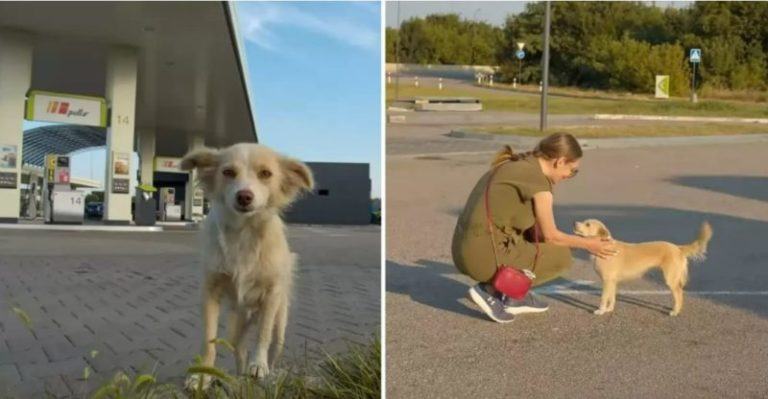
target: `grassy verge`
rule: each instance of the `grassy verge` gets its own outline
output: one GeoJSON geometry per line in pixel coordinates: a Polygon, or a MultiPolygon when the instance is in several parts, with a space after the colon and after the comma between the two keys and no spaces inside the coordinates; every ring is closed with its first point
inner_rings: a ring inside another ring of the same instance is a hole
{"type": "Polygon", "coordinates": [[[259,381],[249,377],[231,375],[222,369],[197,366],[190,367],[188,373],[200,373],[209,375],[213,380],[209,389],[201,391],[186,392],[171,384],[159,384],[153,376],[148,374],[131,377],[121,372],[94,392],[91,399],[112,398],[139,398],[152,399],[156,398],[231,399],[360,399],[379,398],[381,394],[381,361],[380,340],[376,338],[371,340],[367,345],[351,345],[346,353],[335,355],[327,355],[325,360],[315,369],[306,374],[288,371],[269,378],[265,381],[259,381]]]}
{"type": "MultiPolygon", "coordinates": [[[[131,374],[121,371],[87,395],[93,385],[88,384],[93,371],[88,365],[84,368],[81,380],[83,385],[72,389],[81,389],[82,393],[74,397],[97,399],[109,398],[114,399],[164,399],[168,398],[219,399],[370,399],[381,397],[381,346],[379,337],[373,337],[366,345],[350,344],[346,352],[334,355],[326,354],[325,359],[317,366],[301,372],[290,370],[284,372],[276,371],[268,378],[259,380],[246,376],[235,376],[220,368],[200,366],[200,357],[187,371],[188,375],[196,374],[209,376],[213,382],[207,390],[186,391],[177,385],[159,382],[153,372],[146,374],[131,374]]],[[[34,331],[33,320],[17,303],[10,308],[28,330],[34,331]]],[[[234,349],[225,339],[219,339],[215,342],[233,353],[234,349]]],[[[45,397],[59,397],[61,392],[47,392],[45,397]]],[[[100,354],[94,349],[89,355],[92,360],[100,354]]],[[[0,389],[0,398],[4,398],[5,393],[0,389]]]]}
{"type": "MultiPolygon", "coordinates": [[[[768,133],[768,125],[760,124],[735,124],[713,123],[660,123],[626,124],[610,124],[583,126],[561,126],[549,128],[544,134],[556,132],[566,132],[580,138],[606,138],[629,137],[664,137],[687,136],[731,135],[754,134],[763,134],[768,133]]],[[[538,128],[513,126],[492,126],[478,128],[473,130],[487,133],[508,135],[531,136],[543,136],[538,128]]]]}
{"type": "MultiPolygon", "coordinates": [[[[650,96],[581,90],[570,88],[550,88],[549,109],[552,114],[593,114],[597,113],[618,114],[686,116],[718,116],[756,118],[768,117],[768,106],[764,103],[749,101],[702,99],[695,105],[685,98],[655,99],[650,96]]],[[[412,85],[401,83],[399,90],[399,99],[406,99],[418,96],[466,96],[477,97],[482,101],[485,110],[530,113],[540,112],[540,97],[537,87],[524,87],[519,90],[513,90],[502,86],[491,89],[466,86],[447,86],[441,91],[437,87],[423,86],[417,88],[412,85]]],[[[395,85],[388,85],[386,92],[387,104],[392,103],[395,99],[395,85]]]]}

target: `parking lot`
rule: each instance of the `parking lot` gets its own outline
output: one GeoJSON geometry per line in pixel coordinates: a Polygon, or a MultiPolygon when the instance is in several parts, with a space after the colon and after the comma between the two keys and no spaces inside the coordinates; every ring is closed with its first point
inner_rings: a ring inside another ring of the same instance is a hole
{"type": "Polygon", "coordinates": [[[389,398],[435,397],[624,398],[651,397],[677,398],[768,397],[768,245],[768,166],[764,159],[767,143],[586,150],[578,177],[555,188],[555,212],[558,225],[565,230],[576,220],[596,217],[604,221],[617,239],[631,242],[661,240],[685,243],[693,240],[702,221],[709,220],[715,230],[706,261],[691,264],[685,306],[680,317],[667,316],[673,302],[660,273],[654,271],[641,280],[621,285],[615,313],[600,317],[591,314],[599,302],[600,282],[583,251],[575,251],[576,263],[565,277],[537,290],[551,306],[545,314],[519,316],[513,323],[503,325],[492,322],[463,296],[474,282],[458,272],[451,261],[450,244],[456,219],[477,179],[486,171],[497,143],[447,138],[450,125],[389,124],[388,136],[397,146],[388,146],[387,177],[387,393],[389,398]]]}
{"type": "MultiPolygon", "coordinates": [[[[40,397],[47,391],[59,396],[81,396],[120,369],[130,372],[155,372],[162,381],[181,382],[187,367],[199,352],[202,340],[200,305],[198,246],[196,232],[184,231],[121,233],[0,229],[0,397],[40,397]],[[13,311],[13,306],[21,309],[32,319],[30,330],[13,311]],[[82,380],[85,366],[93,370],[88,381],[82,380]]],[[[300,255],[295,292],[287,333],[286,352],[279,367],[288,368],[313,366],[328,353],[346,350],[350,342],[368,343],[380,328],[380,228],[376,226],[334,227],[301,225],[288,228],[292,250],[300,255]]],[[[234,372],[234,359],[221,350],[218,365],[234,372]]]]}

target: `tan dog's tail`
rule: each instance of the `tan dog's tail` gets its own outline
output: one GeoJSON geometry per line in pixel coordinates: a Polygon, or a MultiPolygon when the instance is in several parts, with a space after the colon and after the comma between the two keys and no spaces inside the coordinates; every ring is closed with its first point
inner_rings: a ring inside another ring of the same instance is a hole
{"type": "Polygon", "coordinates": [[[698,237],[695,241],[689,244],[679,246],[684,257],[693,259],[694,260],[703,260],[705,257],[708,243],[712,236],[712,226],[706,221],[702,223],[698,237]]]}

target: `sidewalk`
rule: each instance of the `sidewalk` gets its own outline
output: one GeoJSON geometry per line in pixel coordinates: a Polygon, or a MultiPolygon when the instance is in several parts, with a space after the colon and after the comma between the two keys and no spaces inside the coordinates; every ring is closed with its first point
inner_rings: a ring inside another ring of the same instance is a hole
{"type": "MultiPolygon", "coordinates": [[[[147,234],[50,231],[0,230],[0,395],[22,398],[41,397],[46,389],[60,396],[81,396],[81,392],[93,388],[120,369],[130,372],[156,372],[160,380],[180,382],[188,365],[199,352],[202,339],[200,307],[198,248],[196,232],[180,231],[147,234]],[[22,309],[31,317],[32,329],[28,330],[12,310],[13,305],[22,309]],[[82,381],[83,370],[87,365],[92,371],[89,382],[82,381]],[[94,349],[99,353],[94,359],[89,355],[94,349]]],[[[290,226],[289,233],[292,249],[300,254],[294,300],[287,330],[287,344],[281,367],[313,365],[323,358],[324,353],[345,350],[347,342],[366,343],[380,327],[380,231],[378,227],[354,228],[311,226],[290,226]]],[[[234,371],[234,359],[223,350],[216,365],[234,371]]],[[[227,337],[221,317],[220,336],[227,337]]]]}

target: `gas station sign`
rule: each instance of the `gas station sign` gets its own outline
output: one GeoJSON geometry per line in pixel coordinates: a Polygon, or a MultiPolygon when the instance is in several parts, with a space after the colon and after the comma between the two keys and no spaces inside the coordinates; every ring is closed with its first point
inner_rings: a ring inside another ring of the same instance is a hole
{"type": "Polygon", "coordinates": [[[159,172],[182,173],[188,173],[181,170],[181,158],[167,157],[155,157],[154,162],[154,171],[159,172]]]}
{"type": "Polygon", "coordinates": [[[9,188],[13,189],[17,188],[17,180],[18,176],[17,169],[17,146],[13,145],[0,145],[0,188],[9,188]]]}
{"type": "Polygon", "coordinates": [[[107,107],[105,98],[68,94],[32,90],[28,95],[25,114],[25,119],[30,120],[102,127],[107,127],[107,107]]]}

